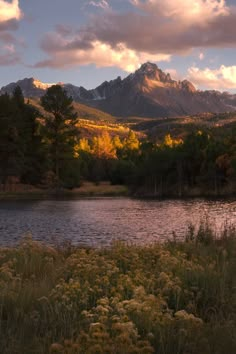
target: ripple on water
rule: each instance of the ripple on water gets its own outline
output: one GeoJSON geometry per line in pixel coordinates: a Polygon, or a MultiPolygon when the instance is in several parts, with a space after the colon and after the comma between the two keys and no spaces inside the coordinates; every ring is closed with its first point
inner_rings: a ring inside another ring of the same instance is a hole
{"type": "Polygon", "coordinates": [[[73,244],[93,246],[108,246],[115,240],[123,240],[130,243],[143,244],[151,243],[159,240],[163,241],[172,238],[174,231],[177,238],[183,237],[189,224],[199,225],[200,221],[207,217],[218,231],[226,221],[236,223],[236,202],[232,200],[203,200],[199,199],[189,200],[141,200],[126,198],[100,198],[85,200],[72,200],[60,201],[56,200],[46,201],[15,201],[0,202],[0,245],[11,245],[17,243],[22,236],[29,232],[38,240],[50,243],[70,240],[73,244]]]}

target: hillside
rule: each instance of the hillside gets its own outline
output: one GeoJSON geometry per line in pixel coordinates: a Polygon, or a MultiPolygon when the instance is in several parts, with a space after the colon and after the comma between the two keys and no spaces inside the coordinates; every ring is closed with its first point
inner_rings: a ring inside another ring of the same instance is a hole
{"type": "MultiPolygon", "coordinates": [[[[81,103],[75,102],[73,102],[73,105],[77,113],[79,118],[82,119],[97,121],[108,122],[115,122],[116,118],[111,115],[94,108],[85,105],[81,103]]],[[[34,106],[43,114],[45,114],[44,110],[40,104],[40,99],[36,97],[34,98],[30,98],[29,97],[28,102],[34,106]]]]}
{"type": "MultiPolygon", "coordinates": [[[[91,139],[92,137],[100,135],[105,131],[107,131],[111,137],[118,136],[122,138],[126,137],[131,129],[134,128],[130,124],[126,124],[123,122],[117,122],[115,117],[98,110],[76,102],[72,102],[75,110],[78,114],[79,121],[77,125],[78,129],[78,133],[80,137],[91,139]]],[[[40,104],[40,99],[38,98],[28,99],[29,104],[33,105],[39,111],[41,116],[43,116],[48,113],[44,111],[44,110],[40,104]]],[[[142,131],[137,130],[137,134],[139,137],[143,136],[142,131]]]]}
{"type": "MultiPolygon", "coordinates": [[[[174,137],[178,138],[182,138],[193,131],[200,130],[214,130],[218,134],[222,135],[224,134],[231,133],[232,129],[236,129],[236,113],[232,112],[233,113],[223,113],[219,114],[207,113],[197,115],[180,117],[166,118],[158,118],[154,119],[146,118],[132,117],[128,119],[127,125],[132,129],[138,132],[141,132],[146,135],[155,140],[162,140],[166,134],[170,134],[174,137]]],[[[121,119],[117,121],[123,121],[121,119]]]]}
{"type": "MultiPolygon", "coordinates": [[[[232,112],[226,113],[204,113],[196,115],[190,115],[168,118],[156,117],[155,119],[146,117],[129,117],[124,120],[122,117],[118,118],[96,109],[74,101],[73,105],[78,114],[79,120],[78,126],[81,137],[91,138],[94,136],[100,135],[103,131],[107,130],[112,137],[116,135],[123,137],[127,135],[130,130],[134,130],[140,138],[148,135],[151,139],[158,140],[162,140],[165,135],[170,133],[173,137],[183,137],[190,132],[199,129],[213,129],[222,133],[224,132],[231,131],[236,125],[236,113],[232,112]]],[[[39,102],[39,98],[32,99],[29,99],[29,103],[33,105],[44,115],[45,113],[39,102]]]]}

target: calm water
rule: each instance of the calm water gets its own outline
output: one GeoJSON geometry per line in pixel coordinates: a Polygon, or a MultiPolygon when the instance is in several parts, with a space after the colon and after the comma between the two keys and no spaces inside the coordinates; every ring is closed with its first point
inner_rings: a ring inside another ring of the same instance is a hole
{"type": "Polygon", "coordinates": [[[144,244],[171,238],[174,230],[178,238],[183,237],[189,223],[198,225],[200,220],[208,216],[214,226],[219,230],[226,221],[236,225],[236,201],[230,201],[182,200],[166,200],[162,201],[152,200],[138,200],[126,198],[100,198],[102,199],[35,201],[21,201],[17,202],[9,201],[0,202],[0,245],[12,245],[17,243],[24,234],[30,232],[35,239],[51,243],[56,241],[61,242],[69,240],[76,244],[94,246],[103,246],[108,245],[114,240],[119,239],[133,243],[144,244]]]}

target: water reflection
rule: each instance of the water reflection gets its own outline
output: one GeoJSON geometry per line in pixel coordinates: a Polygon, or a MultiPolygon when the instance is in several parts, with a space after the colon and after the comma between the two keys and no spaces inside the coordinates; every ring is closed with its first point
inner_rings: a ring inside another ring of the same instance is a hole
{"type": "Polygon", "coordinates": [[[12,202],[0,202],[0,245],[15,244],[24,234],[31,232],[35,239],[51,243],[53,239],[59,242],[70,240],[75,244],[80,244],[92,246],[103,246],[108,245],[114,240],[121,239],[131,243],[143,244],[171,238],[174,230],[177,237],[181,238],[185,234],[188,224],[198,225],[200,221],[208,215],[209,219],[218,231],[226,221],[236,224],[236,202],[232,200],[226,201],[208,201],[199,199],[191,200],[135,200],[127,198],[102,198],[98,199],[76,200],[29,201],[12,202]]]}

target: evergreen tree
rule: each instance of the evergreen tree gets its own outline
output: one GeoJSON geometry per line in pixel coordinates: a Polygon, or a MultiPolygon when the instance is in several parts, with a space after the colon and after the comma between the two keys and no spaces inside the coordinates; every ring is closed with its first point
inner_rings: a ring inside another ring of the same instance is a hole
{"type": "Polygon", "coordinates": [[[78,121],[77,118],[77,114],[74,110],[72,103],[73,102],[72,98],[68,96],[65,90],[59,85],[53,85],[48,89],[46,93],[41,99],[41,104],[46,111],[51,114],[45,118],[45,134],[46,142],[49,148],[49,155],[52,165],[52,169],[55,174],[57,182],[62,181],[62,178],[65,174],[64,167],[68,164],[68,160],[74,161],[75,157],[74,149],[76,144],[76,136],[77,130],[76,125],[78,121]]]}
{"type": "Polygon", "coordinates": [[[21,87],[16,87],[11,97],[7,94],[0,96],[0,172],[2,183],[6,183],[8,179],[13,177],[25,183],[36,183],[40,181],[42,175],[41,170],[43,165],[42,161],[43,155],[38,153],[41,149],[41,139],[38,133],[37,110],[30,105],[24,103],[24,97],[20,88],[21,87]]]}
{"type": "Polygon", "coordinates": [[[19,148],[18,140],[18,130],[16,126],[16,121],[15,108],[12,99],[8,94],[3,94],[5,95],[0,96],[0,171],[1,183],[5,184],[9,176],[18,176],[20,173],[20,166],[21,152],[19,148]]]}

